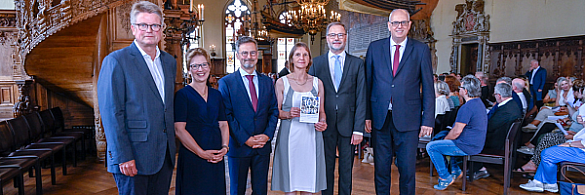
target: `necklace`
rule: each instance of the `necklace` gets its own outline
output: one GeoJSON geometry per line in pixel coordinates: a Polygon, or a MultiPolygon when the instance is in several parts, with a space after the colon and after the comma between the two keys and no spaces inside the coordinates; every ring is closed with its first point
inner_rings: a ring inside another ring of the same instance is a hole
{"type": "Polygon", "coordinates": [[[299,78],[295,79],[290,79],[293,80],[297,85],[301,86],[303,86],[307,83],[308,79],[308,76],[306,76],[303,83],[301,84],[295,80],[297,80],[299,78]]]}
{"type": "Polygon", "coordinates": [[[206,86],[202,89],[203,90],[199,89],[193,85],[190,86],[194,89],[195,89],[195,90],[203,99],[207,101],[208,89],[208,87],[206,86]]]}

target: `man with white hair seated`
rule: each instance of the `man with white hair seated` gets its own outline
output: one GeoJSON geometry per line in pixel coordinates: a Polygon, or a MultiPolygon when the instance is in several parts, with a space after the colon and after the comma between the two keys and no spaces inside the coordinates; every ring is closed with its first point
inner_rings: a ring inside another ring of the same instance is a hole
{"type": "Polygon", "coordinates": [[[530,107],[531,103],[530,101],[531,101],[530,97],[527,97],[527,94],[523,93],[524,88],[525,84],[524,80],[520,79],[521,78],[517,78],[512,80],[512,87],[514,92],[513,97],[514,95],[515,94],[518,98],[514,100],[518,103],[522,110],[524,114],[527,112],[530,107]]]}
{"type": "MultiPolygon", "coordinates": [[[[499,83],[494,88],[494,94],[498,108],[488,119],[487,131],[484,149],[504,150],[506,136],[511,125],[515,120],[522,117],[522,112],[512,99],[512,87],[506,83],[499,83]]],[[[475,168],[474,173],[474,180],[485,178],[489,176],[487,170],[483,167],[483,163],[475,163],[473,167],[475,168]]]]}

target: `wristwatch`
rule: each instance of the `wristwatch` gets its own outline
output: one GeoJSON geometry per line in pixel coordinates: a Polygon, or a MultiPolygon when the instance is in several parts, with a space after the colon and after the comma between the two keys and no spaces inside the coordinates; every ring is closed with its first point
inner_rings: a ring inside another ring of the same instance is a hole
{"type": "Polygon", "coordinates": [[[222,148],[226,148],[228,152],[229,150],[229,146],[224,144],[223,146],[222,144],[222,148]]]}

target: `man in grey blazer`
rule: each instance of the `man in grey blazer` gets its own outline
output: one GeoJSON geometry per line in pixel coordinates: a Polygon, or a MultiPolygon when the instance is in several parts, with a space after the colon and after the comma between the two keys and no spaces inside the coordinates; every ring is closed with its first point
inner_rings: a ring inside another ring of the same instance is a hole
{"type": "Polygon", "coordinates": [[[107,170],[113,174],[120,194],[168,194],[174,165],[175,149],[175,140],[173,110],[174,84],[176,73],[176,60],[169,54],[158,49],[158,45],[162,35],[162,26],[163,22],[162,11],[157,5],[146,1],[142,1],[134,4],[130,15],[131,29],[135,39],[131,45],[108,55],[103,61],[97,85],[98,100],[101,117],[107,141],[107,170]]]}
{"type": "Polygon", "coordinates": [[[354,157],[355,145],[359,144],[363,139],[363,135],[366,112],[366,85],[364,65],[363,60],[348,54],[344,51],[347,38],[346,28],[342,23],[334,22],[327,25],[327,42],[330,50],[325,54],[313,59],[313,64],[309,70],[309,74],[317,77],[322,80],[325,90],[325,112],[327,115],[327,120],[328,128],[323,132],[326,164],[327,189],[321,192],[325,195],[332,195],[334,191],[334,178],[336,155],[336,148],[339,152],[339,168],[338,173],[339,177],[338,190],[338,194],[343,195],[350,195],[352,187],[352,169],[354,157]]]}

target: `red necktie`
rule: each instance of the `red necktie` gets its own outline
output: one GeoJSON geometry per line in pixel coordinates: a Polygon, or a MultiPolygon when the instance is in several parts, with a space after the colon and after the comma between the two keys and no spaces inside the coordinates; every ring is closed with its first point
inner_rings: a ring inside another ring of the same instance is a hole
{"type": "Polygon", "coordinates": [[[396,49],[394,53],[393,66],[392,65],[393,71],[393,72],[394,77],[396,73],[399,65],[400,54],[399,49],[400,49],[400,45],[395,45],[396,47],[396,49]]]}
{"type": "Polygon", "coordinates": [[[249,89],[252,101],[252,105],[255,112],[257,111],[257,101],[258,103],[257,96],[255,86],[253,82],[253,79],[254,75],[246,75],[247,80],[248,78],[249,84],[249,89]]]}

